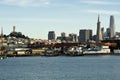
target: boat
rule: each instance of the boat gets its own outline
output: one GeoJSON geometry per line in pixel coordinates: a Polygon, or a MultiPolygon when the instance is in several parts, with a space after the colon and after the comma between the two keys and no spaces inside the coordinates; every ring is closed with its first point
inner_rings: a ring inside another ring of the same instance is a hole
{"type": "Polygon", "coordinates": [[[6,59],[8,57],[4,56],[0,56],[0,60],[6,59]]]}
{"type": "Polygon", "coordinates": [[[66,55],[73,56],[78,56],[82,55],[82,47],[75,46],[68,48],[68,51],[66,53],[66,55]]]}
{"type": "Polygon", "coordinates": [[[113,52],[115,54],[120,54],[120,49],[114,49],[113,52]]]}
{"type": "Polygon", "coordinates": [[[55,48],[49,47],[51,48],[46,49],[45,52],[44,56],[58,56],[60,54],[60,50],[59,50],[55,48]]]}
{"type": "Polygon", "coordinates": [[[86,54],[109,54],[110,52],[109,46],[100,46],[102,47],[98,46],[96,46],[83,50],[83,54],[85,55],[86,54]]]}
{"type": "Polygon", "coordinates": [[[5,49],[4,51],[2,50],[0,50],[0,60],[5,59],[7,58],[5,49]]]}

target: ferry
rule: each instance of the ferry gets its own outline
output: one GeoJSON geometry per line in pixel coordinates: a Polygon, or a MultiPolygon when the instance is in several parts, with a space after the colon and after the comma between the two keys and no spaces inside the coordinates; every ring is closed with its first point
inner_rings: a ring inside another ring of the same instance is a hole
{"type": "Polygon", "coordinates": [[[30,48],[16,48],[14,49],[17,54],[32,54],[32,49],[30,48]]]}
{"type": "Polygon", "coordinates": [[[109,54],[110,52],[109,46],[104,46],[98,47],[100,46],[95,46],[91,48],[86,49],[88,50],[83,50],[83,54],[109,54]]]}

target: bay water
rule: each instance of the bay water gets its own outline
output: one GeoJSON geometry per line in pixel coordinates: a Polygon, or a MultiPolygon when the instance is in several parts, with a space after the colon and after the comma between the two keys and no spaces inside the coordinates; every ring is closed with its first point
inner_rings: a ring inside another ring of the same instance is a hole
{"type": "Polygon", "coordinates": [[[120,80],[120,56],[89,56],[71,57],[60,56],[58,57],[43,57],[40,56],[36,57],[13,57],[2,60],[0,60],[0,80],[120,80]]]}

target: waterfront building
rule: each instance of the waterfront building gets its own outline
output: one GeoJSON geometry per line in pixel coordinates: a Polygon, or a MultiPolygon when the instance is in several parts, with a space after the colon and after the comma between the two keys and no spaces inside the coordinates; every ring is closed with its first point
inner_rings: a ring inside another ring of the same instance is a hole
{"type": "Polygon", "coordinates": [[[117,40],[120,40],[120,32],[116,32],[115,38],[117,38],[117,40]]]}
{"type": "Polygon", "coordinates": [[[79,39],[78,37],[79,42],[89,42],[87,41],[92,40],[92,30],[88,29],[83,29],[79,31],[79,39]]]}
{"type": "Polygon", "coordinates": [[[110,17],[110,26],[109,24],[110,32],[110,36],[108,37],[113,38],[115,35],[115,25],[114,16],[112,14],[110,17]]]}
{"type": "Polygon", "coordinates": [[[97,28],[96,37],[96,42],[100,42],[102,40],[102,36],[101,27],[100,17],[98,16],[97,28]]]}
{"type": "Polygon", "coordinates": [[[55,40],[55,31],[49,31],[48,34],[48,40],[55,40]]]}

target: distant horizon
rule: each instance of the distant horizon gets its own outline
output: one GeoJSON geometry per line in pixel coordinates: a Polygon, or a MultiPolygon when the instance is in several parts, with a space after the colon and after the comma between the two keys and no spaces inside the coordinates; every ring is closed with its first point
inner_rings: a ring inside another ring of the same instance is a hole
{"type": "Polygon", "coordinates": [[[115,30],[116,32],[120,31],[120,27],[119,29],[120,23],[120,8],[119,10],[120,1],[118,0],[110,0],[112,1],[106,0],[74,0],[76,1],[71,0],[67,1],[63,0],[4,0],[0,1],[0,11],[1,9],[0,18],[0,27],[3,27],[3,30],[4,34],[8,35],[9,34],[13,31],[13,26],[16,26],[16,30],[17,32],[21,32],[26,36],[31,37],[29,38],[46,39],[48,38],[48,32],[51,31],[55,31],[57,37],[61,35],[61,32],[65,32],[66,34],[67,35],[71,33],[75,33],[75,34],[79,35],[79,30],[82,29],[91,29],[93,30],[93,34],[96,34],[97,25],[97,21],[98,15],[100,15],[101,27],[102,27],[106,28],[104,30],[109,27],[110,19],[110,15],[114,15],[115,23],[115,30]]]}

